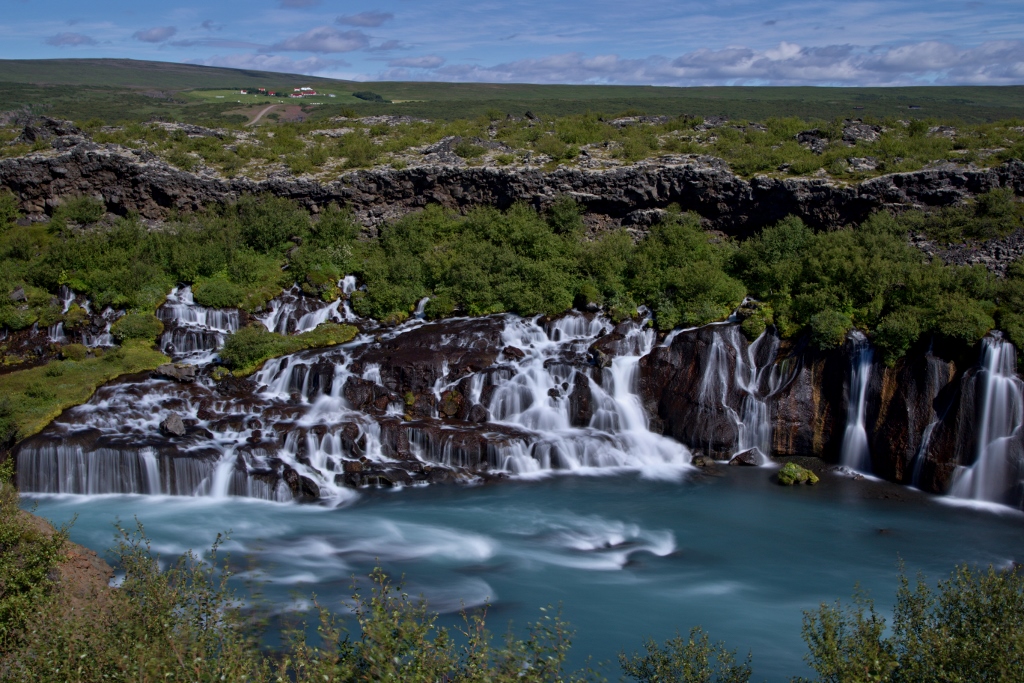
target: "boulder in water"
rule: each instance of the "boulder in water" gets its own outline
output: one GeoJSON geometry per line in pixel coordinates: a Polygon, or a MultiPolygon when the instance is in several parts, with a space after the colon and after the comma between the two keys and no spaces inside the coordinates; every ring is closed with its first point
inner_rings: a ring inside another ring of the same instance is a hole
{"type": "Polygon", "coordinates": [[[735,466],[758,466],[760,459],[757,449],[751,448],[738,453],[730,460],[729,464],[735,466]]]}
{"type": "Polygon", "coordinates": [[[162,432],[170,436],[175,436],[179,437],[184,436],[186,432],[186,428],[181,417],[176,413],[172,413],[160,423],[160,428],[162,432]]]}
{"type": "Polygon", "coordinates": [[[290,489],[295,499],[300,502],[314,502],[320,500],[320,488],[316,483],[307,477],[301,475],[295,470],[287,466],[283,473],[283,479],[290,489]]]}
{"type": "Polygon", "coordinates": [[[811,471],[792,462],[785,464],[778,474],[778,481],[780,485],[790,486],[800,484],[815,484],[819,482],[818,476],[811,471]]]}
{"type": "Polygon", "coordinates": [[[158,366],[154,373],[157,376],[183,383],[191,383],[195,381],[196,377],[196,366],[184,363],[168,363],[158,366]]]}

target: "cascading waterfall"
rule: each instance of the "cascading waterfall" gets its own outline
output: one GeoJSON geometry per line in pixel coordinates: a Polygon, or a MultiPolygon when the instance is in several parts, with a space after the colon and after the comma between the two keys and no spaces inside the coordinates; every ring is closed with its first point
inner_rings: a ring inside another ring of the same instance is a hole
{"type": "Polygon", "coordinates": [[[295,334],[309,331],[326,322],[353,322],[359,319],[353,314],[349,305],[348,298],[356,289],[356,280],[354,276],[345,276],[337,284],[343,296],[329,303],[303,296],[299,287],[294,286],[268,302],[268,311],[259,318],[269,331],[281,334],[295,334]]]}
{"type": "Polygon", "coordinates": [[[872,468],[866,428],[866,409],[867,393],[873,359],[873,350],[866,337],[857,330],[850,334],[851,350],[851,372],[850,377],[847,421],[841,449],[841,461],[843,465],[856,471],[870,473],[872,468]]]}
{"type": "MultiPolygon", "coordinates": [[[[82,333],[83,344],[88,347],[92,348],[101,347],[110,347],[115,345],[115,341],[111,332],[111,327],[113,323],[125,313],[122,311],[117,311],[108,306],[102,311],[101,316],[104,322],[104,329],[101,333],[95,334],[91,334],[87,331],[82,333]]],[[[88,301],[85,306],[87,312],[88,310],[88,301]]]]}
{"type": "Polygon", "coordinates": [[[997,335],[990,335],[983,340],[980,367],[976,380],[978,413],[975,431],[975,460],[970,466],[958,468],[950,493],[954,497],[1000,503],[1013,503],[1012,497],[1018,496],[1018,473],[1022,454],[1020,432],[1024,419],[1024,385],[1016,374],[1016,351],[1012,343],[997,335]]]}
{"type": "Polygon", "coordinates": [[[681,466],[690,463],[690,453],[682,444],[650,432],[636,390],[636,370],[640,357],[648,353],[653,343],[653,331],[636,329],[629,334],[640,346],[639,353],[614,357],[611,367],[605,369],[601,387],[565,361],[567,356],[582,353],[597,336],[611,328],[606,320],[574,313],[549,323],[547,332],[534,320],[510,319],[503,335],[504,342],[525,352],[523,359],[513,363],[514,373],[508,379],[499,379],[488,407],[495,422],[518,427],[538,434],[532,450],[533,463],[521,458],[509,458],[513,472],[544,470],[614,467],[638,467],[651,471],[668,466],[681,466]],[[575,382],[587,382],[596,406],[588,428],[572,427],[569,396],[575,388],[575,382]]]}
{"type": "Polygon", "coordinates": [[[227,334],[238,330],[240,322],[240,315],[237,309],[212,309],[195,304],[191,287],[174,288],[163,305],[157,310],[157,316],[166,324],[166,330],[160,337],[159,346],[166,353],[179,360],[186,358],[194,362],[210,362],[215,352],[223,346],[227,334]]]}
{"type": "MultiPolygon", "coordinates": [[[[713,331],[707,364],[702,373],[698,396],[699,410],[706,414],[722,410],[733,423],[736,435],[736,445],[732,455],[749,452],[760,466],[770,464],[771,436],[770,415],[767,402],[783,385],[783,377],[775,362],[779,345],[778,337],[766,330],[751,344],[744,343],[739,325],[733,324],[719,324],[710,326],[713,331]],[[741,395],[739,412],[734,408],[729,399],[737,390],[741,395]]],[[[675,338],[676,332],[670,334],[668,338],[675,338]]]]}

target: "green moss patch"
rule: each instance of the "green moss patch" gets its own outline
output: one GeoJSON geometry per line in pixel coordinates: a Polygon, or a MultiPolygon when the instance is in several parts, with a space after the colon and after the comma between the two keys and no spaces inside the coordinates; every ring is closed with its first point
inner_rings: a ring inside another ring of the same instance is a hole
{"type": "Polygon", "coordinates": [[[86,402],[99,386],[121,375],[154,369],[169,359],[146,342],[128,341],[120,348],[108,351],[101,356],[79,360],[54,361],[47,365],[0,375],[0,395],[8,397],[12,418],[17,427],[18,438],[24,438],[39,432],[65,409],[86,402]]]}
{"type": "Polygon", "coordinates": [[[260,324],[243,328],[228,337],[220,355],[222,359],[233,371],[236,376],[247,376],[257,370],[269,359],[312,348],[321,348],[346,343],[354,339],[358,331],[354,326],[325,323],[308,332],[293,336],[282,335],[270,332],[260,324]]]}
{"type": "Polygon", "coordinates": [[[784,465],[778,474],[778,481],[780,485],[789,486],[800,484],[815,484],[820,481],[818,476],[810,470],[802,467],[793,462],[789,462],[784,465]]]}

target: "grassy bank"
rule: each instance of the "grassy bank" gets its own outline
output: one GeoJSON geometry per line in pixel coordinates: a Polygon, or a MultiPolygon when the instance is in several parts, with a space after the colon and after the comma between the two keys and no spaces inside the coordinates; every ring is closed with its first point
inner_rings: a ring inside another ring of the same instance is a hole
{"type": "Polygon", "coordinates": [[[0,375],[0,395],[6,398],[10,416],[18,427],[17,438],[21,439],[38,432],[67,408],[86,402],[99,386],[121,375],[154,369],[170,359],[154,349],[150,341],[126,341],[123,346],[105,351],[101,356],[75,361],[69,360],[55,361],[43,366],[0,375]]]}
{"type": "Polygon", "coordinates": [[[256,371],[269,359],[308,349],[327,347],[346,343],[354,339],[358,331],[354,326],[331,323],[324,323],[313,330],[297,335],[284,335],[268,332],[264,326],[257,324],[244,328],[230,335],[220,353],[221,359],[230,367],[236,376],[246,376],[256,371]]]}

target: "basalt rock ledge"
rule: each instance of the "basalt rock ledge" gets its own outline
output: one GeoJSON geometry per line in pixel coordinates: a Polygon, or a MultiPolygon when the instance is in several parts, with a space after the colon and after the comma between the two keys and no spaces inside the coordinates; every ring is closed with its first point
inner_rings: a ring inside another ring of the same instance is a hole
{"type": "Polygon", "coordinates": [[[332,202],[352,209],[371,234],[385,222],[434,203],[460,211],[481,205],[505,208],[519,201],[543,208],[562,194],[572,196],[585,207],[587,223],[595,230],[622,225],[645,228],[671,203],[702,215],[708,228],[739,236],[748,235],[789,215],[797,215],[815,228],[835,228],[860,221],[879,208],[939,207],[954,204],[997,187],[1009,187],[1024,195],[1024,162],[1016,160],[991,168],[943,163],[919,171],[886,175],[848,186],[825,178],[775,178],[761,175],[749,181],[733,173],[723,160],[707,156],[669,156],[603,171],[572,168],[419,166],[398,170],[385,167],[350,172],[329,183],[283,173],[264,179],[224,178],[209,170],[193,173],[177,169],[150,152],[109,144],[101,145],[78,133],[51,137],[52,149],[0,161],[0,186],[13,190],[27,214],[48,214],[66,198],[83,195],[100,197],[112,214],[135,212],[147,219],[160,220],[173,211],[191,211],[211,203],[231,202],[246,194],[268,193],[294,200],[315,212],[332,202]]]}

